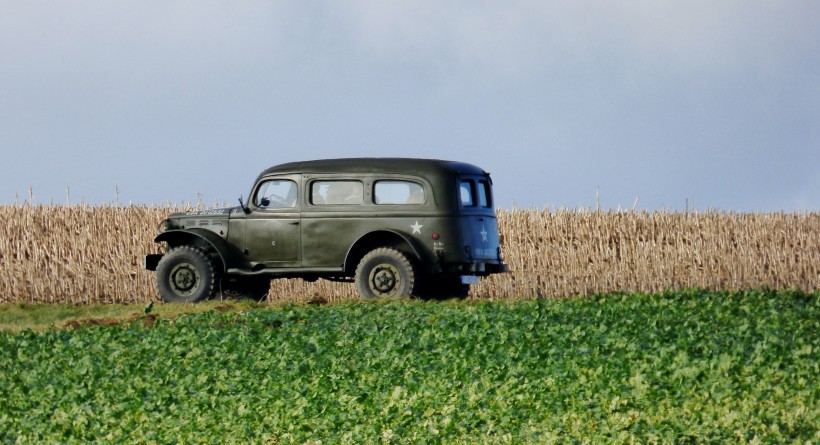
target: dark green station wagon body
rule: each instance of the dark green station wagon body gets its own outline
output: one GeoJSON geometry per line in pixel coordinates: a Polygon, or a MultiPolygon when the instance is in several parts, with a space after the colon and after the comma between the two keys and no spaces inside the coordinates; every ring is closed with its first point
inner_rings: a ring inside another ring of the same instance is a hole
{"type": "Polygon", "coordinates": [[[363,298],[415,296],[426,297],[464,297],[478,277],[508,271],[502,258],[490,176],[479,167],[461,162],[403,158],[347,158],[286,163],[269,168],[261,173],[254,184],[248,202],[234,208],[199,211],[170,215],[155,241],[168,243],[167,253],[146,255],[146,269],[157,271],[157,283],[160,295],[165,301],[199,301],[217,296],[266,297],[272,278],[325,279],[356,282],[363,298]]]}

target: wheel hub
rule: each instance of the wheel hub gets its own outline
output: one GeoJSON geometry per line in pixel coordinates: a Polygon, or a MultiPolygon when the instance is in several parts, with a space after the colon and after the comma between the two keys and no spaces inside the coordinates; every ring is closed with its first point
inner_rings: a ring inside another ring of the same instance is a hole
{"type": "Polygon", "coordinates": [[[186,296],[191,294],[195,290],[200,279],[198,271],[190,264],[186,263],[182,263],[173,268],[170,274],[170,284],[172,289],[181,296],[186,296]]]}
{"type": "Polygon", "coordinates": [[[400,278],[399,271],[393,266],[385,264],[374,268],[370,275],[370,281],[372,289],[382,295],[394,293],[399,286],[400,278]]]}

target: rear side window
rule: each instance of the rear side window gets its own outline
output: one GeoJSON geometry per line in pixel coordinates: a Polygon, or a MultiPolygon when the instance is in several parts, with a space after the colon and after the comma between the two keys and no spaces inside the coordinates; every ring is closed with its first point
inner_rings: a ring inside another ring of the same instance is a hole
{"type": "Polygon", "coordinates": [[[401,204],[412,204],[419,205],[425,203],[425,197],[424,188],[419,184],[411,181],[393,180],[384,180],[375,182],[374,191],[374,195],[375,203],[380,205],[401,204]]]}
{"type": "Polygon", "coordinates": [[[315,205],[359,205],[363,203],[363,184],[358,181],[315,181],[311,187],[311,202],[315,205]]]}

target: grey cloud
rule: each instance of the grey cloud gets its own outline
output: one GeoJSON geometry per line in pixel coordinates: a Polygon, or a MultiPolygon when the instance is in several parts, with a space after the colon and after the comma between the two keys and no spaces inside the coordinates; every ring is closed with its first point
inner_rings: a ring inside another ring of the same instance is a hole
{"type": "Polygon", "coordinates": [[[0,17],[0,58],[10,61],[0,72],[0,149],[6,162],[0,168],[0,203],[33,186],[41,195],[63,196],[66,185],[92,200],[107,200],[116,184],[139,201],[191,199],[195,189],[207,196],[228,200],[245,191],[256,170],[267,164],[304,157],[333,157],[351,155],[415,155],[465,159],[494,171],[501,205],[592,205],[597,185],[607,207],[630,207],[637,196],[641,207],[683,207],[690,196],[705,206],[738,209],[818,208],[817,176],[820,110],[820,42],[814,37],[820,6],[799,2],[600,2],[594,1],[430,2],[276,2],[231,4],[220,2],[101,2],[22,2],[0,17]],[[125,161],[131,170],[109,174],[125,161]],[[21,167],[32,163],[43,166],[32,172],[21,167]]]}

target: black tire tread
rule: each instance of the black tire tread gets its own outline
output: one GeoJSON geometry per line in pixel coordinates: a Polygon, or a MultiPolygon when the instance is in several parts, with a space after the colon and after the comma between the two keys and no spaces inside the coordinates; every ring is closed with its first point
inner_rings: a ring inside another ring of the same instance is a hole
{"type": "Polygon", "coordinates": [[[372,260],[381,256],[385,257],[398,263],[399,266],[405,270],[407,276],[405,278],[406,284],[406,288],[403,294],[393,298],[407,298],[412,296],[415,283],[415,269],[412,263],[405,254],[395,249],[386,247],[381,247],[372,250],[361,259],[357,267],[355,274],[355,280],[360,296],[364,299],[375,299],[380,297],[370,295],[363,282],[363,276],[367,275],[365,269],[367,264],[372,260]]]}
{"type": "Polygon", "coordinates": [[[157,285],[161,299],[166,302],[194,302],[205,301],[211,299],[215,296],[217,289],[217,276],[213,262],[203,250],[189,245],[184,245],[171,248],[167,252],[158,263],[156,277],[157,285]],[[164,270],[167,264],[176,258],[185,255],[189,255],[196,260],[200,260],[205,268],[203,271],[209,279],[206,285],[207,292],[202,295],[192,297],[188,299],[184,298],[179,298],[169,293],[167,295],[163,290],[164,283],[162,281],[168,279],[165,275],[164,270]]]}

